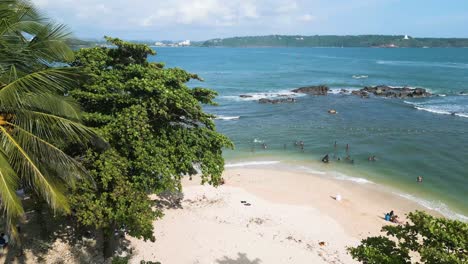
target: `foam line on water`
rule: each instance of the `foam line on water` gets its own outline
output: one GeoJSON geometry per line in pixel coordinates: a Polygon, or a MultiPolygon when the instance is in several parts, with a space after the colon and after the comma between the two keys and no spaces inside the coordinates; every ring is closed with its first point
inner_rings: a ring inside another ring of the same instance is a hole
{"type": "Polygon", "coordinates": [[[366,75],[353,75],[352,78],[355,79],[366,79],[370,76],[366,75]]]}
{"type": "Polygon", "coordinates": [[[279,90],[279,91],[255,92],[248,93],[244,93],[237,95],[230,95],[222,96],[218,97],[221,98],[233,101],[258,101],[259,99],[266,98],[272,99],[273,98],[299,97],[304,96],[305,96],[305,94],[295,93],[290,90],[279,90]],[[244,95],[248,97],[241,97],[239,96],[244,95]]]}
{"type": "Polygon", "coordinates": [[[219,115],[214,118],[217,120],[235,120],[240,119],[240,116],[227,116],[219,115]]]}
{"type": "Polygon", "coordinates": [[[427,102],[423,103],[419,103],[408,101],[403,102],[410,105],[415,109],[432,113],[437,114],[446,115],[450,115],[467,118],[468,116],[468,112],[466,112],[466,108],[463,106],[450,101],[448,101],[445,103],[441,103],[444,98],[440,100],[434,100],[427,102]]]}
{"type": "Polygon", "coordinates": [[[250,162],[245,162],[231,163],[225,164],[225,168],[241,167],[252,166],[256,166],[271,165],[280,163],[280,161],[252,161],[250,162]]]}
{"type": "Polygon", "coordinates": [[[342,173],[336,172],[332,172],[333,177],[338,180],[341,180],[354,182],[360,184],[373,184],[373,182],[369,180],[362,178],[350,176],[342,173]]]}
{"type": "Polygon", "coordinates": [[[436,211],[440,213],[444,216],[451,219],[459,220],[464,222],[468,222],[468,216],[466,216],[462,214],[457,213],[449,209],[449,207],[445,204],[439,201],[430,201],[415,197],[415,196],[409,194],[397,193],[393,193],[399,196],[417,203],[418,204],[428,209],[436,211]]]}
{"type": "Polygon", "coordinates": [[[466,69],[468,68],[468,64],[464,63],[442,62],[438,62],[416,61],[402,61],[382,60],[377,60],[376,63],[382,65],[389,65],[402,66],[423,67],[434,67],[447,68],[466,69]]]}
{"type": "Polygon", "coordinates": [[[304,166],[299,166],[298,168],[305,172],[313,174],[325,175],[326,173],[327,172],[315,170],[304,166]]]}

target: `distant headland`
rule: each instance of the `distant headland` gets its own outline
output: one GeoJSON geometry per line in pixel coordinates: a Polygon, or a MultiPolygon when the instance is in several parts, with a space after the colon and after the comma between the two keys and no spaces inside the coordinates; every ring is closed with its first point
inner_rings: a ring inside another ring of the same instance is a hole
{"type": "MultiPolygon", "coordinates": [[[[419,38],[406,35],[316,35],[312,36],[292,35],[269,35],[267,36],[247,36],[241,37],[219,38],[202,41],[193,41],[187,40],[181,41],[163,40],[165,41],[147,40],[130,40],[132,41],[158,47],[255,47],[350,47],[394,48],[468,48],[468,38],[419,38]]],[[[102,40],[92,40],[68,39],[68,44],[75,48],[95,46],[103,46],[108,45],[102,40]]]]}
{"type": "Polygon", "coordinates": [[[223,38],[208,40],[202,43],[201,46],[206,47],[365,47],[388,48],[421,48],[444,47],[468,47],[468,38],[414,38],[407,35],[360,35],[352,36],[324,35],[304,36],[298,35],[294,36],[288,35],[269,35],[267,36],[251,36],[241,37],[223,38]]]}

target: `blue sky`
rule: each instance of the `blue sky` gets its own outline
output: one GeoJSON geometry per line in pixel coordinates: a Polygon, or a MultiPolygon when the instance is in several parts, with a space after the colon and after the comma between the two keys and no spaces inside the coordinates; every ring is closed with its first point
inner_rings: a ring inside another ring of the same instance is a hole
{"type": "Polygon", "coordinates": [[[220,37],[279,34],[296,34],[305,35],[328,34],[348,35],[363,34],[406,34],[417,37],[468,37],[468,0],[31,0],[51,18],[58,22],[66,24],[71,28],[76,36],[83,38],[100,38],[107,35],[129,39],[176,40],[188,39],[193,40],[203,40],[220,37]]]}

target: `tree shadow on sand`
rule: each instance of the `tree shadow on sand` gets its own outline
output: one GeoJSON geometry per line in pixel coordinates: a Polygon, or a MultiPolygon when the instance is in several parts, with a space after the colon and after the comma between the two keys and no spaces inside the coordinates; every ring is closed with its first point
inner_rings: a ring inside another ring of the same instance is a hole
{"type": "Polygon", "coordinates": [[[171,192],[172,191],[167,191],[160,194],[155,198],[153,200],[153,204],[159,209],[182,209],[182,201],[184,197],[183,193],[175,191],[171,192]]]}
{"type": "Polygon", "coordinates": [[[245,253],[238,253],[238,255],[236,259],[225,256],[221,259],[216,260],[216,263],[221,264],[260,264],[262,261],[260,259],[256,258],[252,260],[249,259],[245,253]]]}
{"type": "MultiPolygon", "coordinates": [[[[58,216],[43,206],[40,210],[29,210],[26,214],[27,216],[25,222],[21,224],[21,244],[13,245],[0,257],[0,262],[9,263],[18,263],[18,264],[35,262],[40,263],[47,263],[46,258],[51,255],[53,256],[55,263],[95,263],[104,261],[102,254],[102,235],[95,230],[78,225],[75,219],[70,216],[58,216]],[[54,246],[55,242],[61,243],[54,246]]],[[[118,234],[118,249],[129,249],[129,241],[124,238],[122,234],[118,234]]]]}

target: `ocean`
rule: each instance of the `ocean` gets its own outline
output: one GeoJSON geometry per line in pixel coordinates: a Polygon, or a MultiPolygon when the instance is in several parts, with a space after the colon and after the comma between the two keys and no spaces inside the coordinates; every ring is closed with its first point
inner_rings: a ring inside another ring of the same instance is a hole
{"type": "Polygon", "coordinates": [[[343,180],[350,180],[360,184],[379,184],[405,198],[413,200],[450,218],[468,221],[468,49],[442,48],[413,49],[339,48],[156,48],[157,55],[149,60],[165,62],[167,67],[179,67],[203,77],[204,82],[192,81],[188,85],[195,87],[200,86],[216,90],[219,94],[216,100],[220,106],[204,108],[217,116],[217,129],[231,138],[235,145],[235,150],[225,150],[226,167],[262,165],[275,167],[279,164],[294,169],[343,180]],[[422,99],[390,99],[373,97],[365,99],[352,95],[339,93],[340,89],[354,90],[368,86],[382,84],[392,86],[423,87],[435,95],[422,99]],[[297,96],[297,103],[281,104],[260,104],[256,101],[261,98],[277,98],[297,87],[324,84],[332,89],[328,96],[297,96]],[[320,159],[328,153],[332,161],[328,164],[321,164],[320,159]],[[345,161],[347,143],[353,163],[345,161]],[[303,150],[295,145],[296,140],[305,142],[303,150]],[[333,116],[327,113],[327,109],[335,109],[339,113],[333,116]],[[422,185],[415,182],[418,175],[423,177],[422,185]],[[368,161],[368,156],[376,156],[377,161],[368,161]],[[248,98],[240,98],[241,93],[253,96],[248,98]]]}

